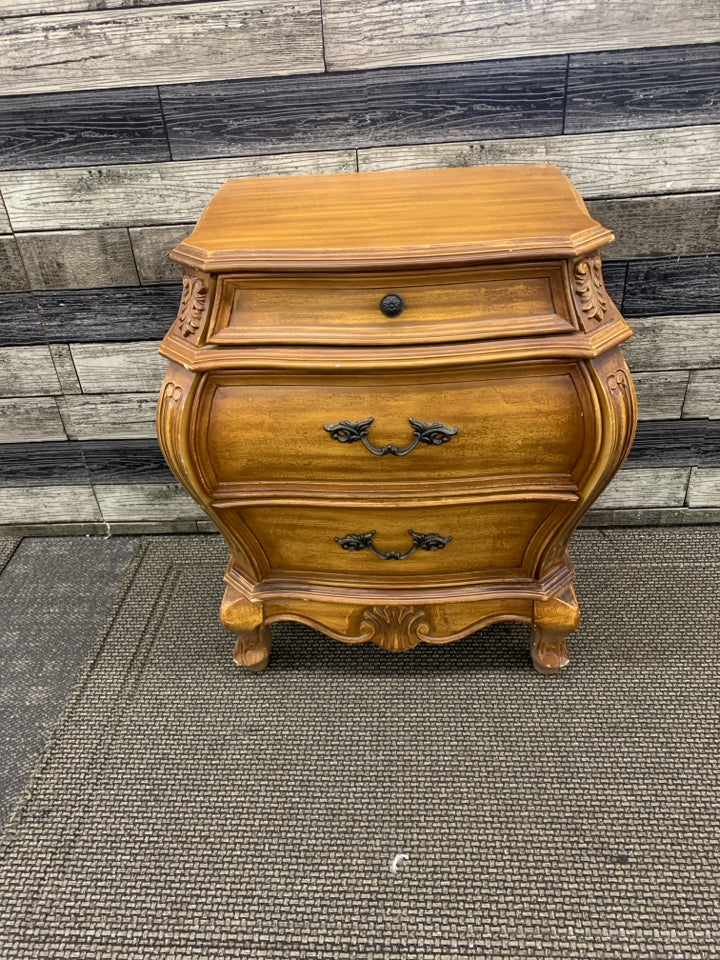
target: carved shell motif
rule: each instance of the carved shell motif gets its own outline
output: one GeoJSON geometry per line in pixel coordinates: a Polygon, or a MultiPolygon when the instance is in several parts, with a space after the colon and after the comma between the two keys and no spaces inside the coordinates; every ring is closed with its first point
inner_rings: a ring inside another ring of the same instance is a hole
{"type": "Polygon", "coordinates": [[[600,322],[605,318],[608,310],[608,299],[603,280],[600,258],[595,254],[590,257],[578,260],[574,267],[574,278],[575,290],[584,319],[600,322]]]}
{"type": "Polygon", "coordinates": [[[184,337],[195,336],[203,321],[207,304],[208,294],[208,288],[205,282],[199,277],[186,275],[183,279],[183,290],[176,322],[180,331],[184,337]]]}
{"type": "Polygon", "coordinates": [[[410,649],[428,638],[429,623],[423,610],[417,610],[411,606],[375,606],[364,610],[360,627],[364,640],[369,640],[386,650],[397,652],[410,649]]]}

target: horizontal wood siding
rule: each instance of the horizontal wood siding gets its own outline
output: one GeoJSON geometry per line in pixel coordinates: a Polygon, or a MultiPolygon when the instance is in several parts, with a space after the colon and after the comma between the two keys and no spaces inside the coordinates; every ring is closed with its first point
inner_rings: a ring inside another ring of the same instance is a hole
{"type": "Polygon", "coordinates": [[[696,43],[699,37],[708,42],[720,40],[720,12],[715,4],[701,0],[689,0],[685,3],[659,3],[655,0],[605,0],[601,3],[572,0],[444,0],[440,3],[423,0],[365,0],[357,5],[344,0],[323,0],[326,60],[330,71],[393,66],[414,63],[436,63],[610,49],[696,43]]]}
{"type": "Polygon", "coordinates": [[[119,229],[26,233],[17,235],[17,241],[31,289],[40,290],[63,288],[91,288],[111,286],[137,285],[139,278],[127,229],[119,229]]]}
{"type": "Polygon", "coordinates": [[[0,35],[0,87],[11,94],[205,80],[223,78],[304,73],[324,70],[319,0],[277,0],[259,7],[255,0],[222,0],[157,7],[102,10],[8,18],[0,35]]]}

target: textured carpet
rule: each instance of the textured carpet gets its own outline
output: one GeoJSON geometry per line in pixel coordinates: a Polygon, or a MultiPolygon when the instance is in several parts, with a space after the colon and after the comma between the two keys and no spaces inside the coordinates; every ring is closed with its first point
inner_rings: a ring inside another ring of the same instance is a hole
{"type": "Polygon", "coordinates": [[[226,551],[218,537],[182,537],[145,540],[128,577],[111,624],[89,659],[26,793],[6,829],[0,852],[0,926],[4,958],[430,958],[704,958],[720,956],[720,785],[717,591],[720,533],[717,528],[584,531],[574,540],[584,624],[572,644],[573,664],[561,677],[541,678],[529,666],[526,626],[502,624],[450,646],[393,655],[369,646],[347,647],[298,625],[278,625],[271,667],[264,675],[246,675],[231,662],[231,640],[216,623],[226,551]]]}
{"type": "Polygon", "coordinates": [[[100,631],[118,588],[118,581],[139,544],[137,539],[121,537],[106,541],[101,538],[25,538],[9,558],[0,580],[0,824],[8,818],[24,787],[60,714],[80,668],[100,631]]]}

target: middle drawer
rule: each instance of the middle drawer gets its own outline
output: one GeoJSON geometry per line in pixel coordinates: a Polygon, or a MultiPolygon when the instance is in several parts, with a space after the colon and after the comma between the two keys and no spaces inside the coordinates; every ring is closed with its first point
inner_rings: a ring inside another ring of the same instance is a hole
{"type": "Polygon", "coordinates": [[[572,485],[593,453],[595,438],[593,407],[584,369],[575,361],[541,361],[486,365],[437,371],[387,371],[370,375],[321,373],[210,373],[200,387],[197,427],[201,468],[208,491],[214,496],[248,484],[396,484],[460,482],[492,477],[542,477],[561,486],[572,485]]]}

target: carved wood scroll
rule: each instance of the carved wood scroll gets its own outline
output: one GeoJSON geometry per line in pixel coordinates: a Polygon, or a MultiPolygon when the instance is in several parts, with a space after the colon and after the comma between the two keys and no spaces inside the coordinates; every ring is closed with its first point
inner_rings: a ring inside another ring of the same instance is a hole
{"type": "Polygon", "coordinates": [[[424,610],[417,610],[412,606],[375,606],[364,610],[360,627],[364,640],[369,640],[386,650],[399,652],[410,649],[428,638],[429,624],[424,610]]]}
{"type": "Polygon", "coordinates": [[[203,322],[208,300],[208,287],[202,278],[186,274],[183,279],[183,290],[176,322],[183,337],[188,338],[197,334],[203,322]]]}
{"type": "Polygon", "coordinates": [[[609,299],[603,282],[601,263],[599,256],[594,255],[575,261],[573,273],[574,286],[579,308],[583,318],[587,321],[602,322],[608,313],[609,299]]]}

